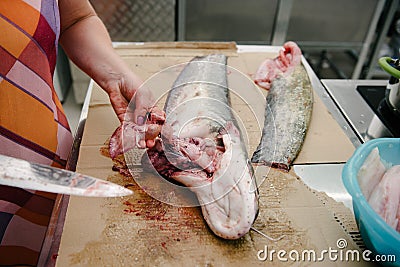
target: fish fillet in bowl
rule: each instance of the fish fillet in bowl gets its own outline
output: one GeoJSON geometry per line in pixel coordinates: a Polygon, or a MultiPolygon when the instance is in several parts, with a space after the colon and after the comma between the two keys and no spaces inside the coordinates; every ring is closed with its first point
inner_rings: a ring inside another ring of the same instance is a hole
{"type": "Polygon", "coordinates": [[[400,177],[396,176],[397,171],[392,169],[399,168],[400,162],[400,138],[379,138],[367,142],[358,147],[346,164],[343,170],[342,177],[343,182],[347,190],[352,197],[355,218],[361,235],[367,249],[374,253],[369,256],[370,261],[376,261],[382,259],[381,263],[389,266],[400,266],[400,234],[395,228],[399,229],[398,219],[400,214],[399,207],[400,197],[400,177]],[[392,218],[388,224],[388,216],[392,218]],[[392,201],[397,199],[397,203],[392,201]]]}

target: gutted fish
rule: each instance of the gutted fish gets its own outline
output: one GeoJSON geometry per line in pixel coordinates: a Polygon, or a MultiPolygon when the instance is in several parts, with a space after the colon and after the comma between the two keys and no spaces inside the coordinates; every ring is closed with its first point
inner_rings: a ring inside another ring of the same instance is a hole
{"type": "Polygon", "coordinates": [[[218,54],[201,57],[197,57],[187,64],[174,83],[173,87],[170,91],[164,108],[166,117],[161,139],[158,139],[156,145],[148,150],[143,162],[144,167],[149,164],[160,174],[167,179],[171,179],[188,187],[195,193],[200,203],[204,218],[212,231],[217,235],[226,239],[236,239],[246,234],[252,225],[258,213],[258,194],[253,171],[238,125],[231,111],[227,81],[226,64],[226,56],[218,54]]]}
{"type": "Polygon", "coordinates": [[[368,156],[358,172],[357,177],[358,182],[361,190],[365,198],[369,200],[372,192],[377,185],[381,180],[386,171],[385,167],[381,161],[378,148],[374,148],[368,156]]]}
{"type": "Polygon", "coordinates": [[[381,180],[372,192],[368,202],[373,209],[383,218],[388,225],[395,229],[399,230],[398,223],[400,219],[399,217],[400,191],[400,165],[395,165],[387,170],[381,180]]]}
{"type": "Polygon", "coordinates": [[[135,147],[146,148],[146,143],[142,144],[145,140],[153,140],[160,134],[165,118],[165,114],[159,114],[150,110],[148,113],[145,124],[139,125],[131,120],[127,120],[122,123],[114,132],[111,137],[109,143],[109,153],[111,158],[113,159],[131,149],[135,147]]]}
{"type": "Polygon", "coordinates": [[[251,159],[252,162],[266,165],[285,170],[289,170],[290,166],[299,153],[302,145],[310,122],[313,102],[313,95],[311,85],[307,73],[301,63],[301,51],[295,43],[291,42],[287,42],[283,47],[284,48],[275,59],[266,59],[260,66],[255,76],[255,83],[269,91],[266,100],[265,120],[261,140],[251,159]]]}

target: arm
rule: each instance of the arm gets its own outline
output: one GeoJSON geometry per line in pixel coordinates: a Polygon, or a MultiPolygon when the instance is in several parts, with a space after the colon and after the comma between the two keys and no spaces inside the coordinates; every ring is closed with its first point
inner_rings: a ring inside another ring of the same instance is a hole
{"type": "MultiPolygon", "coordinates": [[[[107,31],[104,25],[93,9],[88,0],[59,0],[59,5],[61,25],[60,43],[71,60],[99,84],[108,94],[114,110],[120,121],[123,122],[130,100],[135,96],[135,104],[134,111],[128,113],[134,117],[129,120],[140,126],[144,124],[149,111],[155,119],[145,122],[148,124],[157,123],[165,117],[164,113],[157,108],[152,108],[155,104],[152,93],[148,90],[142,89],[136,92],[142,83],[141,79],[132,72],[124,61],[117,55],[112,46],[111,40],[107,31]]],[[[143,148],[145,143],[149,148],[154,145],[153,136],[155,133],[150,137],[146,136],[146,143],[143,139],[135,141],[143,148]]],[[[142,132],[147,130],[147,125],[142,127],[142,132]]],[[[116,137],[119,143],[120,136],[116,137]]],[[[140,138],[144,138],[143,134],[140,138]]]]}
{"type": "MultiPolygon", "coordinates": [[[[123,60],[117,55],[112,46],[111,40],[107,31],[104,25],[90,4],[87,0],[59,0],[61,27],[60,42],[63,48],[69,57],[75,64],[92,78],[108,93],[113,107],[120,121],[123,121],[127,106],[139,87],[142,83],[141,79],[134,74],[123,60]]],[[[142,100],[146,100],[145,96],[142,100]]]]}

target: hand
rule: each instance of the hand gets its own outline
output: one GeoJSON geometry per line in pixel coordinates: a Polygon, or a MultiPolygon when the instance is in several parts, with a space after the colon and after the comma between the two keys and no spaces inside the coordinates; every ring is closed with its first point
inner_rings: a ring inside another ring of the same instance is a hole
{"type": "Polygon", "coordinates": [[[127,112],[128,119],[124,119],[127,120],[132,121],[138,125],[151,124],[163,124],[165,120],[165,112],[156,106],[156,102],[152,93],[148,88],[143,86],[139,89],[138,89],[134,97],[134,101],[127,112]]]}
{"type": "Polygon", "coordinates": [[[124,121],[129,122],[133,122],[138,127],[142,129],[145,134],[144,137],[139,140],[136,140],[138,147],[143,148],[152,148],[155,144],[155,138],[160,134],[162,126],[165,121],[165,112],[156,106],[156,102],[153,95],[149,89],[142,86],[137,91],[126,112],[124,121]]]}
{"type": "Polygon", "coordinates": [[[126,120],[126,116],[130,102],[135,95],[142,83],[141,79],[131,72],[127,74],[115,74],[109,75],[113,78],[107,82],[104,89],[108,94],[113,108],[117,116],[121,123],[126,120]]]}
{"type": "Polygon", "coordinates": [[[112,158],[134,147],[145,148],[152,148],[155,144],[155,140],[160,133],[163,124],[165,120],[165,113],[155,105],[155,100],[150,90],[140,86],[141,80],[132,73],[124,77],[117,82],[113,82],[111,87],[107,91],[109,95],[111,103],[121,123],[110,139],[109,151],[112,158]]]}

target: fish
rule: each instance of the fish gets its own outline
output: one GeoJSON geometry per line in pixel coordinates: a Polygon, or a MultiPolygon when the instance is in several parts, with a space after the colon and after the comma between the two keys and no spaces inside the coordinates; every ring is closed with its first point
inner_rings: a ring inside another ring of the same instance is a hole
{"type": "Polygon", "coordinates": [[[380,156],[379,151],[376,146],[370,153],[363,164],[360,168],[357,174],[357,179],[361,190],[364,196],[368,201],[370,198],[371,194],[381,180],[384,175],[386,171],[386,168],[382,162],[380,156]]]}
{"type": "Polygon", "coordinates": [[[400,230],[399,219],[400,221],[400,213],[399,209],[400,205],[400,165],[394,165],[388,169],[385,173],[382,178],[372,192],[368,202],[372,209],[382,217],[386,223],[394,229],[398,231],[400,230]]]}
{"type": "Polygon", "coordinates": [[[115,130],[111,136],[108,145],[108,152],[110,156],[113,160],[135,147],[144,148],[140,143],[140,140],[154,140],[160,133],[165,119],[164,114],[158,114],[154,112],[149,111],[144,125],[139,125],[131,120],[124,120],[115,130]]]}
{"type": "Polygon", "coordinates": [[[206,223],[214,234],[224,239],[237,239],[245,235],[250,229],[258,214],[258,191],[253,169],[246,150],[242,135],[232,111],[227,80],[227,59],[225,55],[219,54],[211,54],[206,56],[193,58],[181,71],[168,94],[164,109],[166,116],[165,123],[161,134],[162,138],[157,139],[154,147],[147,150],[147,154],[142,163],[143,167],[153,168],[163,177],[184,185],[194,192],[198,200],[206,223]]]}
{"type": "Polygon", "coordinates": [[[374,147],[371,151],[360,168],[357,174],[357,180],[361,191],[371,208],[391,227],[400,233],[400,165],[394,165],[390,166],[382,160],[378,148],[374,147]]]}
{"type": "Polygon", "coordinates": [[[265,117],[261,140],[251,159],[252,163],[269,166],[286,171],[289,171],[291,165],[299,153],[305,138],[310,123],[313,104],[313,93],[310,81],[307,73],[301,63],[302,52],[295,42],[288,42],[283,45],[283,49],[275,59],[266,59],[259,67],[254,77],[254,82],[261,88],[268,90],[266,101],[265,117]]]}

